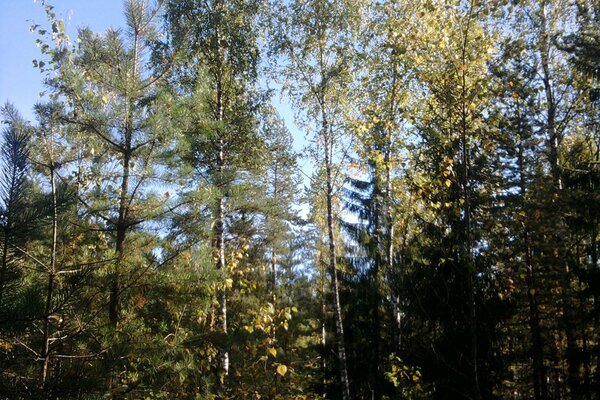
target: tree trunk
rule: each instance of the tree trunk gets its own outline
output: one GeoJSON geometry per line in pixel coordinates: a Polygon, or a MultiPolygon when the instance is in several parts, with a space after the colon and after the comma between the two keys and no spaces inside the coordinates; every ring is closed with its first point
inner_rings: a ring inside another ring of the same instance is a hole
{"type": "MultiPolygon", "coordinates": [[[[217,260],[216,267],[217,269],[226,273],[225,251],[224,230],[225,208],[225,200],[222,195],[218,202],[218,206],[216,214],[215,229],[215,250],[217,260]]],[[[225,284],[218,292],[218,300],[220,311],[221,332],[226,336],[228,332],[227,315],[227,297],[225,284]]],[[[222,349],[220,358],[221,378],[222,379],[229,374],[229,354],[227,349],[222,349]]]]}
{"type": "Polygon", "coordinates": [[[326,360],[327,353],[326,344],[327,346],[326,338],[327,330],[326,332],[327,311],[325,293],[326,287],[325,268],[323,268],[324,264],[321,253],[318,249],[316,259],[320,274],[320,283],[321,319],[321,326],[320,351],[322,375],[323,375],[322,384],[322,397],[327,398],[327,358],[326,360]]]}
{"type": "Polygon", "coordinates": [[[126,143],[126,149],[123,153],[122,169],[123,173],[121,184],[119,204],[119,212],[116,227],[116,232],[115,251],[116,259],[112,277],[109,305],[109,318],[112,325],[116,326],[120,316],[120,300],[119,300],[121,288],[120,276],[125,254],[125,243],[128,227],[127,222],[129,207],[129,190],[130,170],[131,154],[130,150],[131,144],[131,138],[128,133],[126,143]]]}
{"type": "Polygon", "coordinates": [[[339,370],[341,382],[343,399],[350,400],[350,391],[347,367],[347,362],[343,323],[342,313],[339,292],[339,286],[337,272],[336,247],[334,231],[333,212],[333,195],[332,156],[332,144],[328,124],[325,116],[323,119],[323,136],[325,155],[326,178],[327,194],[326,192],[328,234],[329,248],[329,265],[332,282],[332,288],[337,339],[338,345],[338,354],[339,370]]]}
{"type": "Polygon", "coordinates": [[[546,12],[547,1],[542,1],[540,12],[540,58],[542,70],[542,78],[546,100],[546,132],[549,149],[548,158],[552,177],[555,215],[559,216],[554,241],[554,250],[557,263],[561,269],[562,291],[563,324],[566,337],[566,355],[568,366],[567,385],[572,396],[580,395],[578,351],[574,308],[572,304],[573,291],[571,287],[572,273],[569,264],[568,250],[565,242],[566,236],[566,224],[561,212],[560,197],[563,189],[558,154],[558,149],[560,140],[556,125],[557,105],[555,99],[550,66],[550,51],[549,34],[547,26],[548,22],[546,12]]]}
{"type": "MultiPolygon", "coordinates": [[[[56,271],[57,226],[57,198],[55,180],[55,167],[52,159],[50,162],[50,182],[52,201],[52,235],[50,259],[48,275],[48,279],[44,320],[41,357],[43,361],[41,376],[42,386],[45,390],[47,387],[48,372],[50,360],[50,326],[56,271]]],[[[51,398],[50,392],[47,397],[51,398]]]]}
{"type": "MultiPolygon", "coordinates": [[[[120,295],[121,287],[120,276],[125,254],[125,243],[128,227],[128,215],[130,207],[129,191],[130,169],[131,160],[134,150],[132,146],[134,131],[134,116],[133,116],[135,105],[130,97],[127,102],[125,120],[124,143],[121,149],[122,157],[122,169],[123,173],[121,183],[119,203],[119,211],[116,229],[115,253],[116,257],[115,267],[113,273],[109,303],[109,319],[112,325],[116,326],[120,316],[120,295]]],[[[133,71],[132,75],[133,79],[137,79],[138,67],[138,56],[139,32],[136,30],[133,40],[133,71]]]]}
{"type": "MultiPolygon", "coordinates": [[[[219,186],[220,194],[217,207],[215,225],[215,250],[217,261],[216,268],[226,274],[225,245],[224,228],[225,230],[225,196],[223,192],[225,184],[224,180],[225,154],[225,145],[224,141],[221,137],[218,142],[217,155],[217,185],[219,186]]],[[[216,75],[216,118],[218,123],[224,122],[224,104],[223,73],[220,62],[216,75]]],[[[227,296],[226,287],[225,284],[219,292],[219,300],[221,323],[221,330],[224,336],[228,334],[227,317],[227,296]]],[[[227,349],[222,349],[220,360],[220,373],[222,382],[229,372],[229,354],[227,349]]],[[[220,26],[218,24],[216,30],[217,52],[220,60],[224,60],[220,26]]],[[[215,6],[217,15],[222,12],[222,4],[219,0],[215,6]]]]}
{"type": "MultiPolygon", "coordinates": [[[[597,241],[598,231],[597,232],[598,219],[594,213],[593,222],[591,232],[591,261],[592,271],[596,271],[593,276],[599,277],[597,268],[599,259],[598,258],[598,245],[597,241]]],[[[594,388],[596,399],[600,399],[600,342],[597,330],[594,336],[596,344],[595,348],[596,360],[596,364],[594,378],[595,381],[594,388]]],[[[594,306],[593,311],[594,314],[592,319],[596,322],[596,326],[600,326],[600,295],[599,297],[597,289],[593,295],[594,306]]]]}
{"type": "MultiPolygon", "coordinates": [[[[477,319],[474,280],[475,270],[475,266],[473,255],[470,196],[469,173],[469,150],[467,134],[467,114],[466,95],[463,91],[462,118],[462,126],[460,139],[462,172],[460,181],[464,203],[464,235],[463,252],[464,272],[466,276],[467,303],[468,315],[467,320],[470,338],[470,368],[471,388],[472,394],[475,400],[482,400],[481,392],[479,384],[477,319]]],[[[464,91],[466,87],[466,79],[464,71],[462,77],[462,86],[464,91]]],[[[464,50],[463,51],[463,60],[465,59],[464,50]]]]}
{"type": "Polygon", "coordinates": [[[8,268],[8,257],[9,239],[10,231],[9,227],[11,223],[10,218],[10,212],[9,214],[9,218],[4,229],[4,233],[2,249],[2,263],[0,271],[0,306],[2,306],[3,302],[4,288],[6,279],[6,275],[8,268]]]}
{"type": "MultiPolygon", "coordinates": [[[[464,231],[463,252],[464,272],[466,276],[467,304],[467,310],[468,314],[467,321],[470,339],[470,352],[469,356],[470,366],[471,394],[475,400],[482,400],[481,390],[479,384],[477,314],[476,310],[475,289],[474,285],[475,265],[473,257],[473,245],[471,219],[471,195],[469,182],[470,176],[470,151],[467,133],[468,129],[467,120],[468,109],[466,68],[460,71],[462,83],[461,110],[460,150],[462,167],[460,184],[464,202],[463,208],[464,218],[464,231]]],[[[464,29],[461,53],[461,65],[467,65],[468,61],[466,56],[473,5],[471,4],[468,13],[466,25],[464,29]]]]}
{"type": "MultiPolygon", "coordinates": [[[[271,299],[273,304],[276,310],[277,295],[276,291],[277,287],[277,254],[275,245],[276,241],[275,237],[277,233],[275,229],[273,228],[271,236],[272,243],[271,248],[271,276],[270,283],[271,299]]],[[[278,187],[278,166],[276,161],[274,166],[273,189],[273,199],[277,201],[278,187]]]]}
{"type": "Polygon", "coordinates": [[[10,237],[13,223],[15,189],[17,178],[17,170],[13,164],[11,172],[11,179],[6,212],[6,220],[4,228],[4,233],[2,249],[2,263],[0,271],[0,307],[2,307],[4,295],[4,287],[6,283],[6,276],[8,269],[8,253],[10,237]]]}
{"type": "MultiPolygon", "coordinates": [[[[523,203],[521,207],[526,219],[524,223],[523,237],[525,254],[525,262],[527,270],[527,286],[528,296],[530,333],[532,341],[532,346],[534,397],[535,400],[543,400],[547,399],[547,379],[544,364],[543,340],[541,334],[539,311],[537,300],[537,293],[536,276],[533,264],[532,255],[531,243],[529,235],[529,222],[526,208],[523,203]]],[[[518,160],[520,192],[521,201],[524,203],[526,194],[526,179],[523,154],[524,150],[522,140],[518,148],[518,160]]]]}

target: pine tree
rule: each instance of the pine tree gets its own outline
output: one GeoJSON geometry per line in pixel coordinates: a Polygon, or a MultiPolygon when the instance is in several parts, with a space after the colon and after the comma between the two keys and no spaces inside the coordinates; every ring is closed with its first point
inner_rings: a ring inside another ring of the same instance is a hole
{"type": "MultiPolygon", "coordinates": [[[[185,116],[187,120],[186,134],[189,150],[186,156],[187,160],[196,172],[196,180],[204,179],[215,193],[211,208],[211,224],[213,228],[212,245],[216,267],[223,275],[224,282],[229,279],[226,253],[227,221],[234,211],[227,203],[242,171],[254,168],[260,161],[261,141],[257,134],[256,114],[260,99],[255,89],[258,59],[256,18],[261,2],[251,0],[239,2],[216,0],[208,3],[199,1],[170,1],[167,5],[167,17],[173,48],[181,49],[186,58],[179,69],[182,76],[177,85],[186,93],[190,94],[189,105],[192,112],[185,116]]],[[[228,334],[227,287],[223,284],[218,294],[218,325],[223,336],[228,334]]],[[[220,377],[221,383],[229,372],[229,352],[223,347],[220,351],[220,377]]],[[[197,188],[202,187],[202,182],[196,182],[193,186],[197,188]]]]}
{"type": "Polygon", "coordinates": [[[2,115],[7,126],[3,129],[2,164],[2,170],[0,188],[1,192],[2,252],[0,270],[0,310],[4,315],[7,310],[6,303],[13,303],[16,288],[19,278],[19,271],[15,269],[15,258],[18,253],[14,248],[15,243],[19,243],[23,240],[23,236],[27,231],[25,218],[26,196],[28,186],[29,154],[29,143],[31,136],[30,129],[14,107],[10,104],[6,104],[1,109],[2,115]]]}

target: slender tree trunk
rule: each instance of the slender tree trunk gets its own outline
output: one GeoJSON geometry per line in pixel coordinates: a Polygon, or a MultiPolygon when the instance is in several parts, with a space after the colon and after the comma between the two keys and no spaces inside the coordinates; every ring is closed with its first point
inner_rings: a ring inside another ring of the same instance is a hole
{"type": "MultiPolygon", "coordinates": [[[[219,187],[220,195],[217,206],[215,226],[215,250],[217,261],[216,268],[226,274],[225,245],[225,196],[223,192],[225,185],[224,169],[225,165],[225,145],[224,141],[221,137],[218,142],[217,155],[217,183],[219,187]]],[[[216,33],[217,49],[218,57],[220,60],[216,76],[216,118],[218,123],[224,122],[224,98],[222,60],[224,59],[220,26],[217,23],[216,33]]],[[[218,294],[219,299],[221,326],[221,330],[224,335],[228,334],[227,313],[227,294],[225,284],[218,294]]],[[[229,372],[229,354],[227,349],[222,349],[220,360],[221,376],[222,382],[229,372]]],[[[221,0],[215,4],[216,13],[220,16],[223,11],[221,0]]]]}
{"type": "MultiPolygon", "coordinates": [[[[393,193],[392,186],[391,166],[392,142],[392,131],[388,129],[386,138],[384,160],[386,167],[385,171],[386,187],[385,203],[386,229],[386,256],[388,273],[399,277],[400,270],[395,262],[395,250],[394,246],[395,232],[393,217],[392,197],[393,193]]],[[[401,347],[401,311],[399,303],[400,295],[398,289],[398,284],[393,284],[391,290],[392,295],[393,319],[395,323],[395,328],[392,328],[392,335],[395,339],[398,351],[401,347]],[[393,334],[395,329],[397,334],[393,334]]],[[[396,95],[398,88],[398,64],[396,61],[396,52],[394,48],[392,52],[393,61],[392,70],[392,97],[390,101],[390,116],[395,116],[398,112],[396,95]]],[[[404,242],[402,247],[404,249],[404,242]]]]}
{"type": "MultiPolygon", "coordinates": [[[[115,250],[116,260],[112,278],[109,303],[109,320],[112,325],[116,326],[120,317],[120,301],[121,281],[120,277],[125,255],[125,244],[128,227],[128,214],[130,209],[129,188],[131,161],[133,154],[133,150],[132,146],[134,131],[134,110],[135,106],[132,99],[128,97],[125,118],[124,143],[121,149],[122,161],[122,173],[119,203],[119,209],[118,218],[116,226],[116,235],[115,250]]],[[[133,40],[133,57],[132,55],[133,66],[132,79],[137,79],[138,67],[139,38],[140,32],[136,31],[133,40]]]]}
{"type": "MultiPolygon", "coordinates": [[[[541,334],[539,311],[537,300],[537,293],[536,276],[533,264],[531,242],[529,234],[529,223],[526,207],[522,205],[522,210],[526,216],[526,221],[524,222],[523,239],[525,247],[525,260],[527,271],[527,285],[529,309],[529,315],[530,333],[532,340],[533,373],[534,395],[534,400],[546,400],[548,395],[547,388],[547,379],[544,364],[543,340],[541,334]]],[[[526,178],[523,153],[524,152],[523,143],[520,141],[518,151],[518,160],[520,192],[521,201],[524,202],[526,194],[526,178]]]]}
{"type": "Polygon", "coordinates": [[[380,171],[375,170],[375,180],[373,192],[374,222],[374,245],[370,245],[374,263],[372,281],[372,288],[373,296],[371,328],[372,332],[372,346],[371,351],[372,357],[369,381],[369,385],[371,389],[372,399],[379,399],[381,386],[380,373],[381,341],[380,335],[381,331],[381,311],[382,295],[381,295],[383,279],[382,279],[386,254],[383,250],[387,244],[385,239],[386,235],[383,231],[383,224],[385,220],[382,215],[385,211],[385,202],[381,188],[382,184],[380,176],[380,171]]]}
{"type": "Polygon", "coordinates": [[[317,250],[317,256],[316,258],[320,273],[320,281],[321,319],[321,326],[320,351],[322,375],[323,376],[322,383],[322,397],[327,398],[327,358],[327,351],[326,347],[327,345],[326,338],[327,330],[326,332],[327,310],[326,299],[325,295],[326,287],[325,268],[323,267],[325,263],[323,262],[321,252],[317,250]]]}
{"type": "Polygon", "coordinates": [[[533,373],[534,393],[535,400],[547,399],[547,381],[544,364],[543,342],[541,334],[539,311],[537,300],[537,293],[536,289],[534,268],[532,262],[530,241],[528,232],[525,231],[524,236],[525,244],[527,275],[527,283],[529,310],[529,316],[530,332],[532,340],[533,373]]]}
{"type": "MultiPolygon", "coordinates": [[[[463,259],[465,266],[467,297],[467,309],[468,315],[467,320],[470,338],[470,353],[469,358],[470,364],[471,394],[475,400],[481,400],[482,396],[479,383],[477,318],[474,281],[475,267],[473,256],[473,251],[471,219],[471,195],[469,182],[470,176],[470,151],[467,133],[468,129],[467,120],[468,109],[466,68],[460,71],[462,84],[460,148],[462,169],[460,182],[464,203],[464,230],[463,259]]],[[[469,33],[472,16],[473,4],[470,4],[465,28],[463,32],[463,40],[461,52],[461,65],[467,65],[467,48],[469,41],[469,33]]]]}
{"type": "MultiPolygon", "coordinates": [[[[481,392],[479,384],[478,349],[477,319],[474,280],[475,266],[473,255],[470,194],[469,175],[470,164],[468,140],[467,135],[467,114],[465,101],[463,100],[462,109],[462,125],[460,142],[461,146],[461,161],[462,167],[461,182],[464,204],[464,230],[463,261],[465,265],[466,287],[468,297],[467,302],[468,315],[467,320],[470,338],[470,365],[471,369],[470,373],[472,394],[475,400],[482,400],[481,392]]],[[[463,84],[463,88],[466,88],[466,79],[464,71],[462,76],[463,84]]],[[[463,93],[463,99],[465,99],[467,94],[463,93]]]]}
{"type": "MultiPolygon", "coordinates": [[[[384,128],[381,144],[381,150],[383,154],[384,166],[384,171],[376,171],[376,184],[374,192],[376,208],[376,223],[375,229],[377,233],[376,261],[374,274],[375,284],[375,303],[373,327],[374,337],[374,361],[373,371],[376,379],[373,394],[373,399],[380,399],[382,386],[384,379],[381,369],[382,364],[381,359],[382,348],[381,341],[382,327],[380,306],[382,306],[384,277],[393,273],[394,267],[394,237],[393,212],[391,204],[392,194],[391,169],[392,128],[384,128]]],[[[392,53],[392,82],[389,103],[389,117],[394,118],[396,111],[397,72],[398,67],[395,61],[395,49],[392,53]]],[[[397,297],[396,289],[392,288],[392,296],[397,297]]],[[[397,321],[397,314],[393,318],[397,321]]]]}
{"type": "MultiPolygon", "coordinates": [[[[591,232],[591,261],[592,271],[596,270],[597,271],[599,258],[598,257],[598,245],[597,241],[598,231],[597,232],[598,219],[594,212],[593,222],[591,232]]],[[[595,382],[594,387],[596,399],[600,399],[600,341],[597,329],[593,337],[596,343],[595,349],[596,359],[596,365],[594,377],[595,382]]],[[[594,308],[594,314],[593,319],[597,325],[594,326],[600,326],[600,298],[597,291],[593,294],[594,308]]]]}
{"type": "MultiPolygon", "coordinates": [[[[584,376],[583,379],[583,391],[586,400],[591,400],[592,393],[591,389],[590,380],[591,371],[590,364],[591,358],[588,343],[589,339],[586,330],[586,323],[583,319],[580,324],[580,333],[582,344],[582,359],[584,376]]],[[[582,316],[586,314],[585,306],[586,298],[584,294],[584,289],[582,284],[580,281],[579,286],[580,299],[579,297],[579,312],[582,316]]],[[[579,247],[578,245],[577,256],[578,264],[580,259],[579,252],[579,247]]]]}
{"type": "MultiPolygon", "coordinates": [[[[224,223],[225,217],[225,199],[222,195],[218,201],[215,225],[215,251],[217,259],[216,268],[221,271],[226,272],[225,251],[224,223]]],[[[227,315],[227,294],[225,284],[219,291],[218,296],[218,300],[220,311],[220,324],[221,332],[226,336],[228,332],[227,315]]],[[[228,375],[229,371],[229,352],[225,349],[223,349],[220,357],[221,379],[228,375]]]]}
{"type": "Polygon", "coordinates": [[[576,396],[580,395],[578,349],[574,308],[572,303],[573,291],[571,287],[572,273],[569,264],[569,256],[566,242],[566,223],[562,215],[560,200],[561,193],[563,189],[558,154],[558,150],[560,139],[556,124],[557,106],[554,93],[552,72],[550,68],[550,49],[546,1],[541,2],[540,17],[540,58],[542,70],[542,78],[546,100],[546,131],[549,148],[549,160],[553,184],[553,193],[555,197],[553,201],[558,224],[555,235],[555,256],[557,262],[562,269],[561,275],[562,287],[563,326],[566,337],[566,355],[568,366],[567,384],[571,395],[576,396]]]}
{"type": "MultiPolygon", "coordinates": [[[[226,184],[225,179],[225,143],[222,137],[220,137],[217,146],[217,172],[216,183],[220,193],[215,218],[215,246],[214,250],[217,262],[216,268],[226,274],[227,272],[225,256],[225,196],[224,192],[226,184]]],[[[220,125],[225,118],[225,95],[223,85],[223,63],[225,58],[224,54],[221,18],[224,12],[223,7],[223,2],[220,0],[215,0],[214,11],[216,18],[215,40],[216,40],[217,69],[215,75],[215,89],[216,103],[215,118],[220,125]]],[[[221,331],[227,337],[227,289],[224,284],[218,295],[218,301],[220,309],[221,331]]],[[[223,383],[225,378],[229,373],[229,352],[225,349],[221,349],[220,362],[220,367],[221,383],[223,383]]]]}
{"type": "Polygon", "coordinates": [[[17,169],[13,166],[11,173],[11,180],[6,211],[7,215],[7,219],[3,230],[4,232],[2,248],[2,263],[0,271],[0,307],[2,306],[4,297],[4,292],[6,281],[6,276],[8,269],[8,253],[11,231],[13,223],[15,187],[17,179],[17,169]]]}
{"type": "MultiPolygon", "coordinates": [[[[277,286],[277,255],[275,243],[276,241],[275,235],[278,233],[273,228],[272,235],[271,258],[271,283],[270,281],[271,299],[274,306],[276,308],[277,296],[276,292],[277,286]]],[[[276,161],[274,168],[273,195],[273,199],[277,201],[278,187],[278,166],[276,161]]]]}
{"type": "MultiPolygon", "coordinates": [[[[224,230],[225,220],[225,197],[222,192],[218,200],[214,226],[215,242],[216,268],[226,274],[225,243],[225,234],[224,230]]],[[[220,324],[221,332],[226,336],[228,332],[227,315],[227,300],[226,285],[223,286],[218,293],[218,299],[220,319],[220,324]]],[[[222,349],[220,357],[220,376],[221,382],[229,372],[229,354],[227,349],[222,349]]],[[[223,176],[224,162],[224,142],[220,140],[218,152],[218,159],[217,166],[220,182],[223,176]]],[[[222,186],[220,189],[223,190],[222,186]]]]}
{"type": "Polygon", "coordinates": [[[127,222],[129,207],[129,188],[130,172],[131,154],[130,150],[131,146],[131,135],[127,133],[126,149],[123,153],[122,169],[123,173],[121,183],[119,205],[119,212],[116,227],[116,232],[115,251],[116,259],[112,278],[109,305],[109,318],[112,325],[116,326],[120,316],[120,296],[121,286],[120,277],[125,255],[125,244],[128,226],[127,222]]]}
{"type": "MultiPolygon", "coordinates": [[[[42,356],[43,362],[41,375],[42,385],[44,389],[47,387],[48,373],[51,352],[50,349],[50,337],[52,305],[54,292],[56,269],[57,230],[57,198],[55,180],[55,167],[52,158],[50,164],[50,181],[52,201],[52,232],[50,260],[48,274],[48,278],[44,319],[41,358],[42,356]]],[[[48,398],[53,397],[48,392],[48,398]]]]}
{"type": "Polygon", "coordinates": [[[6,227],[3,229],[4,233],[2,248],[2,263],[0,271],[0,306],[2,306],[3,302],[4,288],[6,279],[6,275],[8,268],[8,257],[9,239],[10,231],[9,227],[11,223],[10,218],[6,223],[6,227]]]}
{"type": "Polygon", "coordinates": [[[334,309],[338,347],[338,352],[339,370],[341,382],[343,399],[350,400],[350,391],[347,367],[347,362],[343,323],[342,313],[339,292],[339,286],[337,272],[336,247],[334,231],[333,212],[333,191],[332,154],[332,146],[328,123],[324,114],[323,117],[323,137],[325,153],[326,181],[327,191],[326,195],[329,250],[329,265],[332,282],[332,291],[334,304],[334,309]]]}
{"type": "Polygon", "coordinates": [[[277,257],[276,253],[275,246],[272,246],[271,253],[271,276],[270,280],[271,292],[271,300],[275,308],[276,307],[277,297],[276,291],[277,279],[277,271],[276,267],[277,263],[277,257]]]}

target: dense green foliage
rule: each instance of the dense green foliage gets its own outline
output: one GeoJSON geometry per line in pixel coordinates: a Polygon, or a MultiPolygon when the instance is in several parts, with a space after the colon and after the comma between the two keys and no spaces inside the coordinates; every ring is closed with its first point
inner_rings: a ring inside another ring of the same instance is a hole
{"type": "Polygon", "coordinates": [[[72,41],[51,5],[42,2],[49,22],[32,26],[42,53],[33,65],[41,71],[48,97],[34,108],[35,122],[25,121],[10,103],[4,106],[0,176],[0,399],[573,399],[600,400],[600,2],[596,0],[418,0],[414,1],[126,0],[124,7],[126,26],[99,34],[83,28],[72,41]],[[276,108],[271,87],[279,88],[295,109],[297,126],[308,142],[303,155],[293,151],[294,138],[276,108]],[[301,166],[312,163],[312,175],[301,166]]]}

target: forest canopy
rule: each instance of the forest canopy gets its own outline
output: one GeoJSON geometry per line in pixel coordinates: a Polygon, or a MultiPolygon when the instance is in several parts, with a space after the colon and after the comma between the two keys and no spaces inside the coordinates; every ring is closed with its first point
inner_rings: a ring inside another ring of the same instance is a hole
{"type": "Polygon", "coordinates": [[[600,0],[124,0],[124,25],[99,32],[83,27],[69,36],[55,6],[41,0],[47,19],[30,25],[41,54],[33,61],[45,93],[34,106],[31,122],[11,102],[1,106],[0,197],[0,399],[473,399],[600,399],[600,0]],[[283,96],[293,109],[294,121],[277,106],[276,96],[283,96]]]}

